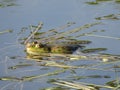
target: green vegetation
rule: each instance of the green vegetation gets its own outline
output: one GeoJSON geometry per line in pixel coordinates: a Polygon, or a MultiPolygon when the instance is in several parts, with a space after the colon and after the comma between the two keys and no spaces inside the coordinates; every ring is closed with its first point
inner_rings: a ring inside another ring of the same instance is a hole
{"type": "Polygon", "coordinates": [[[106,85],[108,85],[112,87],[115,87],[116,90],[120,89],[120,81],[116,80],[113,80],[106,83],[106,85]]]}
{"type": "MultiPolygon", "coordinates": [[[[59,29],[51,29],[46,32],[42,31],[43,22],[42,24],[42,22],[36,26],[32,26],[33,30],[30,31],[30,35],[27,37],[21,37],[26,39],[20,39],[22,40],[24,45],[25,45],[26,56],[25,57],[15,56],[10,57],[5,60],[6,73],[12,72],[13,71],[17,71],[21,70],[22,71],[16,73],[25,72],[25,75],[20,76],[22,77],[16,76],[1,76],[0,79],[2,81],[9,81],[12,86],[16,87],[17,85],[16,83],[22,84],[26,82],[41,82],[41,79],[45,79],[47,83],[48,84],[52,84],[53,86],[44,87],[42,90],[69,90],[73,89],[84,90],[99,90],[102,88],[107,89],[111,89],[115,90],[119,89],[119,85],[120,85],[119,81],[116,77],[116,79],[112,81],[109,80],[113,77],[109,74],[109,75],[104,72],[113,73],[118,73],[120,68],[120,55],[115,55],[102,53],[98,53],[98,52],[107,50],[107,48],[100,48],[102,47],[94,48],[87,48],[88,45],[93,43],[89,40],[84,40],[79,37],[86,36],[91,36],[104,38],[115,39],[119,40],[120,39],[116,37],[97,35],[94,33],[102,33],[106,31],[104,29],[100,30],[94,30],[84,33],[85,32],[78,34],[77,33],[83,30],[85,30],[97,25],[101,25],[101,23],[99,22],[92,23],[81,26],[70,30],[65,31],[61,31],[64,29],[70,27],[70,26],[76,24],[74,23],[68,23],[64,26],[60,26],[59,29]],[[92,82],[92,83],[81,82],[88,79],[92,80],[94,79],[98,80],[102,79],[106,79],[106,82],[101,85],[92,82]],[[79,53],[75,54],[71,54],[77,50],[73,47],[79,47],[80,51],[78,50],[79,53]],[[35,71],[33,69],[35,65],[38,69],[37,68],[37,73],[34,74],[30,73],[35,71]],[[82,71],[88,71],[92,74],[81,74],[82,71]],[[85,62],[87,61],[90,63],[82,63],[80,62],[85,62]],[[28,68],[32,68],[30,69],[32,70],[24,70],[28,68]],[[14,63],[14,62],[18,60],[19,61],[18,63],[14,63]],[[13,82],[16,84],[11,84],[11,82],[13,82]],[[24,59],[26,61],[20,61],[24,59]],[[13,63],[12,64],[9,65],[9,63],[13,63]],[[91,72],[95,72],[96,73],[91,73],[91,72]],[[101,73],[103,74],[99,74],[99,72],[101,73]],[[43,70],[43,72],[40,71],[43,70]],[[73,63],[78,63],[76,64],[73,63]]],[[[7,84],[0,88],[1,89],[8,88],[10,84],[7,84]]],[[[22,34],[26,31],[22,30],[19,34],[22,34]]],[[[103,17],[107,18],[112,16],[112,14],[108,16],[103,17]]],[[[9,31],[5,31],[4,33],[5,33],[9,31]]]]}
{"type": "Polygon", "coordinates": [[[118,20],[120,19],[119,16],[120,18],[120,14],[112,14],[108,15],[100,17],[94,18],[97,20],[103,20],[107,19],[118,20]]]}
{"type": "Polygon", "coordinates": [[[118,3],[120,3],[120,0],[114,0],[118,3]]]}
{"type": "Polygon", "coordinates": [[[7,0],[9,1],[3,0],[1,1],[0,2],[0,8],[2,8],[14,6],[19,6],[12,0],[7,0]]]}
{"type": "Polygon", "coordinates": [[[6,33],[12,33],[14,31],[12,30],[3,30],[5,31],[0,31],[0,35],[6,33]]]}
{"type": "Polygon", "coordinates": [[[98,5],[98,4],[106,2],[113,1],[117,3],[119,3],[120,1],[120,0],[93,0],[95,1],[84,2],[90,5],[98,5]]]}
{"type": "Polygon", "coordinates": [[[32,64],[24,64],[26,63],[17,65],[13,66],[7,68],[9,69],[14,69],[23,68],[28,66],[32,66],[32,64]]]}
{"type": "Polygon", "coordinates": [[[86,53],[89,53],[102,51],[107,50],[107,48],[91,48],[89,49],[85,49],[80,52],[86,53]]]}

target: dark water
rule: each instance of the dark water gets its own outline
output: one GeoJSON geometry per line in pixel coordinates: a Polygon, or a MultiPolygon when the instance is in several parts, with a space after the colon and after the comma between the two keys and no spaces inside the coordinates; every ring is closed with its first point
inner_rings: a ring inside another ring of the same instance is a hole
{"type": "MultiPolygon", "coordinates": [[[[0,34],[0,68],[1,74],[0,72],[0,77],[15,77],[20,78],[26,76],[35,76],[42,75],[48,73],[53,72],[56,70],[60,70],[63,68],[50,67],[46,67],[38,65],[39,63],[32,60],[30,60],[22,59],[27,55],[24,51],[24,45],[21,45],[19,41],[20,38],[27,36],[29,31],[26,31],[23,36],[23,34],[17,34],[22,31],[20,30],[24,27],[28,27],[30,25],[37,25],[41,20],[44,24],[43,29],[45,31],[65,24],[68,22],[73,22],[77,23],[70,28],[71,29],[87,24],[95,22],[101,22],[104,24],[97,25],[86,30],[79,32],[79,34],[81,33],[85,33],[89,32],[93,30],[97,30],[99,31],[94,34],[98,35],[115,37],[120,38],[120,32],[119,34],[120,24],[120,3],[116,2],[114,0],[102,1],[98,1],[98,4],[90,4],[85,2],[90,2],[95,0],[0,0],[0,32],[2,32],[6,30],[13,30],[12,34],[8,32],[9,33],[0,34]],[[27,66],[20,67],[16,69],[7,69],[11,66],[14,66],[23,63],[29,64],[31,65],[27,66]],[[103,16],[106,16],[111,15],[112,14],[116,17],[114,18],[109,18],[103,16]],[[19,58],[12,59],[9,57],[14,57],[16,56],[19,58]],[[101,21],[95,18],[101,17],[101,21]],[[104,30],[104,32],[99,32],[100,30],[104,30]]],[[[38,90],[44,88],[52,87],[56,87],[58,86],[50,83],[46,83],[51,79],[56,79],[71,80],[76,76],[84,76],[99,75],[103,77],[99,78],[92,78],[75,80],[73,79],[73,81],[90,83],[96,84],[105,85],[106,82],[117,79],[116,78],[116,74],[114,70],[116,69],[112,68],[110,68],[114,71],[93,70],[85,69],[73,69],[66,70],[66,72],[58,74],[59,75],[44,76],[30,81],[20,81],[6,80],[0,81],[0,90],[38,90]],[[109,78],[105,78],[104,76],[109,76],[109,78]]],[[[88,36],[83,36],[85,37],[81,37],[78,39],[83,39],[90,40],[93,42],[87,46],[87,48],[104,47],[108,49],[107,51],[104,51],[104,53],[115,54],[120,55],[120,50],[119,46],[120,44],[120,40],[119,40],[115,38],[104,38],[88,36]]],[[[91,60],[92,61],[77,60],[79,61],[65,61],[67,62],[61,61],[68,65],[73,65],[78,66],[86,64],[94,64],[103,63],[99,60],[95,61],[91,60]]],[[[94,68],[107,68],[112,67],[117,64],[115,63],[116,64],[111,64],[94,66],[90,66],[89,68],[93,67],[94,68]]],[[[105,88],[103,89],[101,88],[100,90],[111,90],[105,88]]],[[[120,74],[119,72],[117,72],[118,77],[119,79],[120,74]]],[[[117,65],[120,65],[119,61],[117,65]]],[[[71,90],[73,89],[69,89],[67,90],[71,90]]]]}

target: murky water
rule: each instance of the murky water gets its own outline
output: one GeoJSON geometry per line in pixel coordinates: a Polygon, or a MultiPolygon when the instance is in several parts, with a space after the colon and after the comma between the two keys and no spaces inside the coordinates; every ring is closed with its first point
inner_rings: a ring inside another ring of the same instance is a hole
{"type": "MultiPolygon", "coordinates": [[[[87,48],[95,48],[100,47],[107,48],[107,50],[101,53],[105,53],[114,54],[120,55],[120,47],[119,49],[120,42],[119,37],[120,39],[120,32],[119,34],[120,24],[120,3],[114,0],[102,1],[98,0],[97,4],[90,4],[95,0],[0,0],[0,32],[3,32],[7,30],[14,30],[11,33],[7,32],[0,34],[0,73],[0,78],[6,77],[10,77],[9,80],[1,80],[0,83],[0,90],[40,90],[44,88],[57,87],[59,86],[48,81],[52,79],[59,80],[72,81],[90,83],[100,85],[106,85],[107,82],[114,80],[116,80],[116,76],[118,79],[120,75],[120,72],[119,74],[120,68],[117,68],[117,73],[113,67],[117,65],[120,66],[120,62],[118,61],[114,63],[110,63],[106,64],[103,62],[99,60],[88,60],[66,61],[62,60],[57,62],[59,63],[63,63],[66,65],[72,66],[76,66],[89,65],[85,68],[73,68],[65,69],[66,70],[55,75],[55,72],[61,70],[59,71],[64,70],[64,68],[57,67],[51,66],[42,66],[40,62],[37,62],[31,59],[27,60],[26,59],[26,54],[24,51],[25,48],[24,45],[20,44],[19,39],[29,35],[29,30],[27,30],[21,34],[18,33],[20,33],[22,28],[24,27],[28,27],[31,25],[38,25],[39,21],[44,23],[43,30],[44,31],[59,27],[67,23],[68,22],[75,22],[76,24],[65,30],[67,30],[72,29],[87,24],[95,22],[102,22],[102,24],[91,27],[78,33],[78,34],[92,32],[90,31],[96,30],[95,35],[99,35],[97,36],[85,36],[77,38],[79,39],[83,39],[92,41],[92,43],[88,45],[87,44],[87,48]],[[38,77],[28,80],[16,80],[28,76],[38,76],[38,77]],[[21,65],[16,68],[12,68],[10,67],[15,66],[17,65],[21,65]],[[106,36],[111,36],[112,38],[107,37],[103,37],[106,36]],[[92,69],[96,67],[96,70],[92,69]],[[87,76],[88,77],[83,77],[83,76],[87,76]],[[104,36],[102,37],[98,37],[100,36],[104,36]]],[[[104,88],[100,88],[100,90],[112,90],[110,89],[104,88]]],[[[65,87],[65,90],[73,90],[73,89],[65,87]]],[[[59,90],[64,90],[63,88],[59,90]]],[[[50,89],[53,90],[55,89],[50,89]]]]}

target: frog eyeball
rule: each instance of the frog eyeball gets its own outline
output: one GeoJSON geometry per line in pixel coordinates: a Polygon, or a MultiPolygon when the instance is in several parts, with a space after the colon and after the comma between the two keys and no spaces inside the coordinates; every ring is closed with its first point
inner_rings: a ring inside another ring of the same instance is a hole
{"type": "Polygon", "coordinates": [[[35,47],[38,48],[40,47],[39,44],[36,44],[35,47]]]}
{"type": "Polygon", "coordinates": [[[35,41],[31,43],[33,44],[31,45],[34,45],[39,44],[37,43],[39,42],[35,41]]]}

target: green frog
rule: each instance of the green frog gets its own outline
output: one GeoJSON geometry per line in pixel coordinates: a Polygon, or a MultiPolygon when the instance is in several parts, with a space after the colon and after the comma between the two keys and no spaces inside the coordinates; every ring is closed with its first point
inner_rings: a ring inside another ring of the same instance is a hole
{"type": "Polygon", "coordinates": [[[71,54],[79,48],[81,48],[81,46],[79,45],[75,45],[61,44],[46,44],[38,43],[36,40],[35,42],[27,43],[26,46],[26,51],[28,54],[35,55],[39,55],[45,53],[52,53],[67,54],[71,54]]]}

